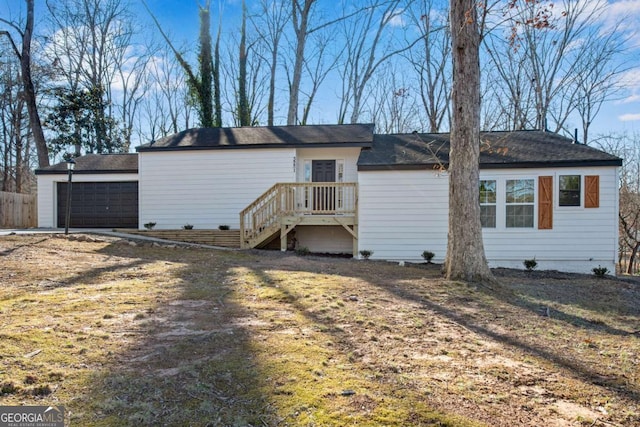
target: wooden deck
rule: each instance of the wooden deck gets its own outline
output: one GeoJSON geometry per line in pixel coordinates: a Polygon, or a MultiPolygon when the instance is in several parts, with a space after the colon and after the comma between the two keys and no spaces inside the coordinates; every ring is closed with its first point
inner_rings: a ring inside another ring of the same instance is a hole
{"type": "Polygon", "coordinates": [[[254,248],[272,240],[279,234],[281,243],[280,247],[283,251],[287,249],[287,236],[297,225],[315,225],[320,226],[339,225],[346,229],[352,236],[354,240],[353,251],[357,251],[357,183],[309,182],[307,183],[278,183],[273,186],[240,213],[240,224],[241,244],[243,248],[254,248]]]}

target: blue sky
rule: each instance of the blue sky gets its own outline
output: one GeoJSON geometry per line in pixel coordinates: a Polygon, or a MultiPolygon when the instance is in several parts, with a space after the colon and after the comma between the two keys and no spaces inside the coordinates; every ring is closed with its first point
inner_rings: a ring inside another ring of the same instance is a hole
{"type": "MultiPolygon", "coordinates": [[[[601,111],[592,126],[592,134],[616,132],[640,132],[640,0],[618,0],[609,2],[608,10],[603,17],[611,26],[624,19],[627,23],[622,27],[627,30],[630,38],[629,49],[625,59],[628,63],[629,70],[624,77],[625,89],[618,99],[610,101],[602,107],[601,111]]],[[[171,0],[147,0],[147,4],[162,24],[166,25],[179,43],[189,44],[197,40],[198,24],[198,4],[204,4],[204,0],[185,0],[181,1],[171,0]]],[[[239,19],[241,4],[240,0],[226,0],[222,9],[223,22],[230,22],[237,23],[239,19]]],[[[220,3],[212,0],[212,23],[215,27],[218,9],[216,5],[220,3]]],[[[226,31],[238,31],[233,26],[229,25],[226,31]]],[[[251,8],[252,0],[247,0],[248,7],[251,8]]],[[[326,0],[335,4],[337,0],[326,0]]]]}
{"type": "MultiPolygon", "coordinates": [[[[640,132],[640,0],[611,0],[603,19],[612,25],[625,19],[624,28],[630,38],[629,49],[625,57],[629,68],[624,77],[625,88],[618,99],[610,101],[604,106],[592,126],[592,134],[616,132],[640,132]]],[[[195,46],[198,32],[198,5],[203,4],[205,0],[147,0],[147,4],[178,46],[195,46]]],[[[223,31],[238,31],[238,25],[241,5],[240,0],[232,0],[220,1],[212,0],[212,23],[215,31],[218,11],[222,9],[223,31]]],[[[0,16],[5,17],[19,16],[24,0],[0,0],[0,16]]],[[[132,1],[136,13],[149,32],[157,32],[140,1],[132,1]]],[[[36,22],[41,21],[46,9],[44,0],[36,0],[36,22]]],[[[321,120],[326,123],[335,122],[335,112],[321,120]]],[[[335,4],[336,0],[320,0],[328,4],[335,4]]],[[[332,89],[327,87],[324,91],[334,93],[332,89]]],[[[248,7],[252,8],[252,1],[248,0],[248,7]]]]}

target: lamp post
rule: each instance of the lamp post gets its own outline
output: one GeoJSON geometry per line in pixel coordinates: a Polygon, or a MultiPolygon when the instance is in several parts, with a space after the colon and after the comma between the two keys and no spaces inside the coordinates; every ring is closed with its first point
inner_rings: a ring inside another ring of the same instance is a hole
{"type": "Polygon", "coordinates": [[[70,207],[71,201],[72,179],[73,172],[75,165],[75,161],[72,157],[68,157],[67,162],[68,178],[67,195],[66,210],[65,231],[65,235],[68,235],[70,221],[71,205],[70,207]]]}

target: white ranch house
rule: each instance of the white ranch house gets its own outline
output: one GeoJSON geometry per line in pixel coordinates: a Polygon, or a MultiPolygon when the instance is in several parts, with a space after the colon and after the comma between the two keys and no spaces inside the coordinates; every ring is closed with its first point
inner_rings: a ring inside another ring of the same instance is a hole
{"type": "MultiPolygon", "coordinates": [[[[374,135],[372,125],[319,125],[187,130],[137,148],[137,154],[89,155],[78,158],[73,178],[71,227],[143,228],[144,223],[155,222],[158,230],[177,230],[190,223],[195,231],[216,229],[222,224],[241,231],[238,247],[308,248],[311,252],[358,254],[360,250],[373,250],[372,260],[421,261],[424,249],[435,253],[435,262],[443,260],[447,243],[449,134],[374,135]]],[[[523,268],[523,260],[536,258],[538,268],[587,273],[599,265],[614,272],[618,247],[618,176],[621,159],[550,132],[532,131],[482,133],[481,140],[481,184],[479,189],[485,249],[491,267],[523,268]]],[[[65,163],[38,170],[38,218],[40,227],[64,227],[67,173],[65,163]]]]}

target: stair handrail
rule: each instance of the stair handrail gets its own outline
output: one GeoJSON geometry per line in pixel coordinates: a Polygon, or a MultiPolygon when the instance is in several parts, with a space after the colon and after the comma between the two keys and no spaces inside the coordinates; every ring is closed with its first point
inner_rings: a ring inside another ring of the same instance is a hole
{"type": "Polygon", "coordinates": [[[272,209],[271,213],[258,224],[255,223],[254,218],[262,212],[266,211],[272,204],[273,200],[278,201],[282,185],[280,183],[276,183],[240,212],[240,219],[241,239],[244,248],[247,241],[255,237],[260,234],[259,227],[263,228],[274,222],[278,217],[280,213],[278,207],[272,209]]]}

